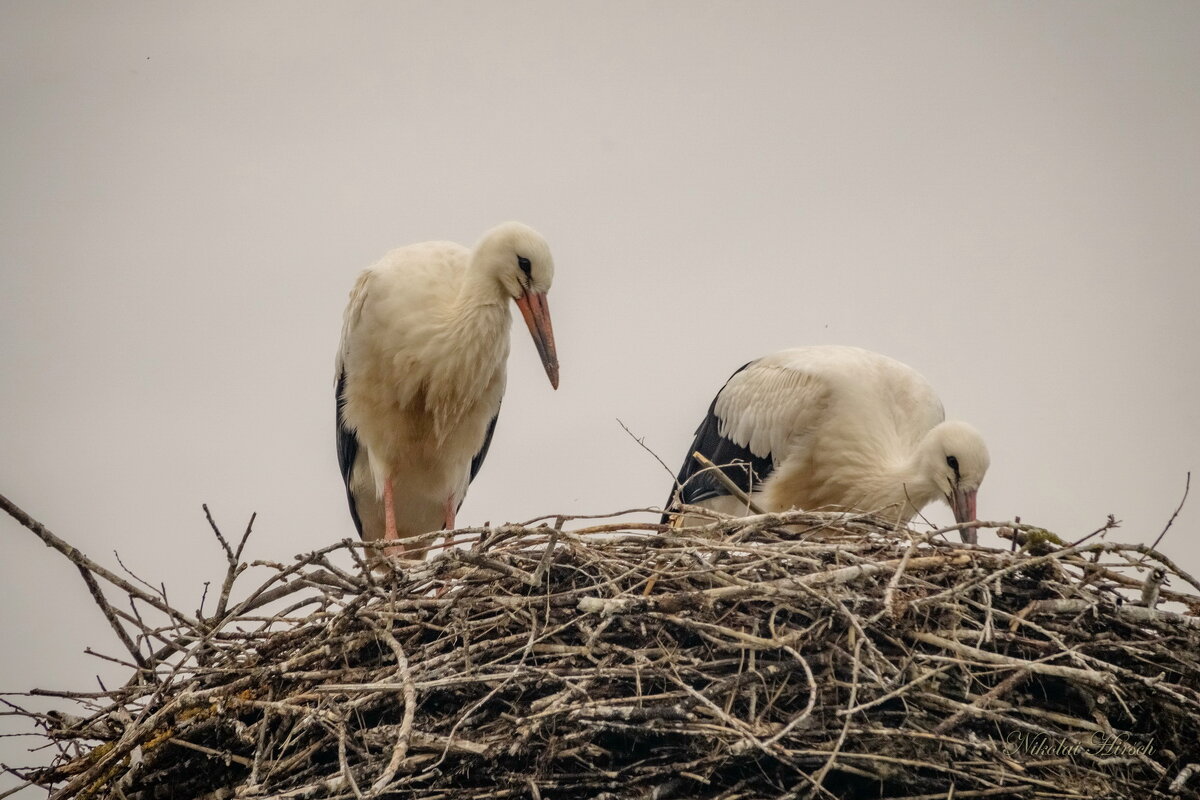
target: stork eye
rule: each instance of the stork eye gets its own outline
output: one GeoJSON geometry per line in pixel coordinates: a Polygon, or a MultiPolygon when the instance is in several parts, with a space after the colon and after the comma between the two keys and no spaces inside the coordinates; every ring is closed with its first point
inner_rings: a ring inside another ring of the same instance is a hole
{"type": "Polygon", "coordinates": [[[527,258],[523,256],[518,256],[518,266],[526,275],[531,277],[531,261],[527,258]]]}
{"type": "Polygon", "coordinates": [[[946,457],[946,463],[953,471],[956,477],[959,477],[960,471],[958,459],[955,456],[951,455],[946,457]]]}

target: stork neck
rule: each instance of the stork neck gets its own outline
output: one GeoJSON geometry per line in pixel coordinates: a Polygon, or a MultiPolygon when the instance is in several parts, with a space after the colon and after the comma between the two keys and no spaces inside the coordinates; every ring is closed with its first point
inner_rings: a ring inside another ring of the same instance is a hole
{"type": "Polygon", "coordinates": [[[933,443],[930,433],[926,433],[908,459],[894,472],[893,485],[896,495],[893,501],[899,504],[904,509],[905,519],[909,519],[924,507],[941,495],[940,491],[934,480],[934,474],[930,465],[930,454],[933,443]]]}
{"type": "Polygon", "coordinates": [[[492,363],[507,356],[509,339],[508,332],[511,320],[511,311],[508,299],[496,282],[483,275],[472,264],[445,321],[447,333],[456,340],[456,348],[467,363],[492,363]]]}
{"type": "Polygon", "coordinates": [[[460,314],[471,315],[476,309],[490,307],[502,307],[506,309],[510,298],[498,277],[487,250],[485,241],[484,245],[474,251],[468,264],[454,306],[455,313],[460,314]]]}
{"type": "Polygon", "coordinates": [[[511,317],[508,298],[497,281],[474,259],[468,266],[458,293],[453,302],[447,307],[443,322],[443,335],[454,340],[454,349],[460,351],[464,357],[494,356],[498,350],[497,346],[502,339],[507,353],[507,333],[511,317]]]}
{"type": "Polygon", "coordinates": [[[451,359],[459,362],[465,374],[477,372],[482,365],[493,366],[507,356],[509,339],[508,334],[511,318],[509,303],[497,282],[472,262],[467,271],[458,294],[447,310],[443,323],[442,337],[449,340],[451,359]]]}
{"type": "Polygon", "coordinates": [[[910,519],[937,496],[936,488],[931,484],[921,468],[919,459],[915,458],[911,462],[891,475],[890,486],[892,496],[889,503],[900,509],[904,522],[910,519]]]}
{"type": "Polygon", "coordinates": [[[480,281],[474,280],[468,275],[454,301],[449,307],[447,323],[452,326],[467,324],[477,324],[482,321],[486,320],[501,324],[509,318],[508,298],[499,293],[495,288],[482,285],[480,281]]]}
{"type": "Polygon", "coordinates": [[[435,433],[439,439],[456,426],[461,418],[480,398],[489,395],[489,387],[503,386],[506,362],[509,350],[509,331],[511,320],[509,299],[486,258],[481,258],[477,251],[467,266],[457,295],[443,310],[436,333],[431,337],[427,346],[437,356],[430,359],[431,366],[427,379],[426,405],[433,412],[435,433]]]}
{"type": "Polygon", "coordinates": [[[430,351],[438,353],[427,375],[425,405],[434,414],[434,432],[440,441],[481,398],[489,394],[488,388],[498,381],[503,385],[509,342],[510,311],[506,303],[475,303],[464,291],[449,309],[438,332],[429,342],[430,351]]]}
{"type": "Polygon", "coordinates": [[[860,476],[857,482],[861,489],[861,503],[864,510],[881,511],[888,516],[899,514],[901,522],[907,522],[921,509],[938,496],[937,490],[928,477],[924,448],[919,446],[905,458],[898,454],[894,460],[881,462],[877,452],[858,463],[857,470],[860,476]]]}

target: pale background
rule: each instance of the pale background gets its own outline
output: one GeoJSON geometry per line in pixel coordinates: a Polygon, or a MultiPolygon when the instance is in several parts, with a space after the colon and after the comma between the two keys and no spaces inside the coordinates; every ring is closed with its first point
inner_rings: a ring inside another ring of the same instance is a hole
{"type": "MultiPolygon", "coordinates": [[[[937,386],[950,415],[972,421],[988,438],[993,464],[979,498],[981,518],[1021,518],[1077,538],[1117,515],[1123,540],[1153,541],[1180,500],[1187,471],[1200,468],[1200,321],[1200,5],[1193,2],[825,3],[767,2],[69,3],[36,1],[0,5],[0,160],[0,491],[105,565],[114,553],[190,611],[224,564],[199,508],[206,501],[230,535],[259,511],[250,557],[284,559],[353,534],[333,451],[332,363],[345,299],[356,273],[395,245],[436,237],[472,243],[487,227],[512,217],[536,226],[550,241],[559,268],[550,298],[562,367],[561,390],[552,393],[523,324],[515,328],[508,395],[492,451],[459,516],[463,523],[518,521],[546,513],[596,513],[663,502],[670,478],[616,423],[621,419],[675,470],[712,395],[743,361],[794,344],[847,342],[882,351],[917,367],[937,386]]],[[[121,649],[71,565],[8,518],[0,519],[0,689],[93,688],[96,673],[114,684],[126,673],[81,653],[86,645],[117,655],[121,649]]],[[[1192,498],[1162,546],[1186,568],[1200,571],[1199,498],[1192,498]]],[[[28,762],[21,739],[0,739],[0,761],[28,762]]]]}

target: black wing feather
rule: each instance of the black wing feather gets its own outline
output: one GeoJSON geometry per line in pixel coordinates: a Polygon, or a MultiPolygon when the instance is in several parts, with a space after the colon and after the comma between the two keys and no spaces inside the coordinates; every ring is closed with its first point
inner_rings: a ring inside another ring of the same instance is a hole
{"type": "MultiPolygon", "coordinates": [[[[469,483],[473,481],[480,470],[489,450],[497,423],[499,414],[499,407],[496,413],[490,421],[481,447],[472,459],[469,476],[469,483]]],[[[460,501],[458,508],[461,508],[462,501],[460,501]]]]}
{"type": "MultiPolygon", "coordinates": [[[[676,488],[668,502],[667,509],[675,507],[678,500],[690,505],[714,497],[731,494],[710,471],[705,471],[691,454],[699,452],[720,468],[740,489],[748,494],[766,480],[774,470],[774,464],[770,454],[764,457],[756,456],[746,447],[741,446],[720,434],[720,422],[715,412],[718,392],[696,432],[695,439],[685,455],[684,462],[677,477],[676,488]]],[[[754,363],[750,362],[737,370],[730,379],[754,363]]],[[[665,513],[661,519],[663,524],[669,523],[669,518],[665,513]]]]}
{"type": "Polygon", "coordinates": [[[339,468],[345,484],[349,509],[358,534],[362,538],[362,524],[351,488],[351,478],[359,448],[359,442],[356,435],[348,426],[344,418],[346,373],[344,367],[338,377],[335,391],[336,405],[336,442],[339,468]]]}

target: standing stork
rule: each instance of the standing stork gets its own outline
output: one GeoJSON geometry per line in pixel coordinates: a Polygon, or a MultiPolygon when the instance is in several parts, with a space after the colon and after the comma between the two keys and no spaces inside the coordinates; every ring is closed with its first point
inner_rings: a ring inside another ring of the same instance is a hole
{"type": "MultiPolygon", "coordinates": [[[[815,346],[785,350],[750,362],[735,372],[715,397],[684,460],[671,501],[702,506],[728,514],[745,514],[748,506],[691,456],[699,451],[762,510],[851,510],[894,514],[900,523],[906,523],[923,507],[939,497],[948,503],[958,524],[976,520],[976,494],[990,463],[987,449],[979,433],[965,422],[945,421],[942,404],[927,381],[913,369],[888,357],[855,347],[815,346]]],[[[959,529],[963,541],[976,542],[973,527],[959,529]]]]}
{"type": "Polygon", "coordinates": [[[399,541],[388,549],[418,556],[425,550],[405,539],[444,528],[453,529],[456,513],[489,450],[505,387],[512,299],[523,314],[552,386],[557,389],[559,369],[546,295],[555,270],[549,247],[539,234],[523,224],[509,221],[487,232],[473,250],[451,242],[425,242],[395,249],[359,276],[348,302],[336,364],[337,452],[352,519],[362,539],[399,541]]]}

